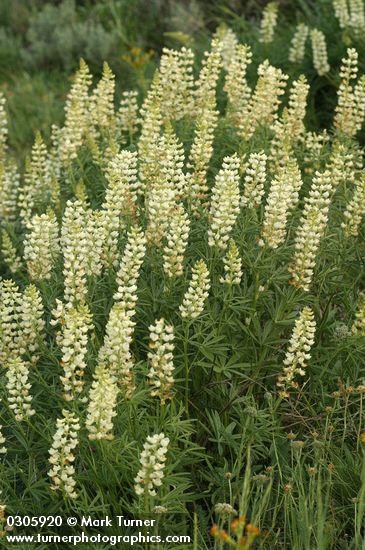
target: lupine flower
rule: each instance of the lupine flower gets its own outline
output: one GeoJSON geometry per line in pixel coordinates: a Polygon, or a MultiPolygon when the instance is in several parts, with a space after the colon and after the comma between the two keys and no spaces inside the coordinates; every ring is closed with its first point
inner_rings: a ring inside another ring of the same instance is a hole
{"type": "Polygon", "coordinates": [[[278,247],[285,239],[287,221],[289,214],[296,205],[299,199],[299,191],[302,185],[302,180],[300,171],[297,163],[295,159],[290,159],[284,166],[280,167],[276,175],[272,181],[265,207],[263,226],[259,243],[262,247],[265,244],[274,249],[278,247]]]}
{"type": "Polygon", "coordinates": [[[344,230],[345,236],[357,236],[359,231],[360,224],[363,216],[365,216],[365,171],[363,170],[359,179],[355,183],[355,190],[352,198],[346,207],[344,214],[345,221],[340,225],[344,230]]]}
{"type": "Polygon", "coordinates": [[[172,399],[171,390],[174,384],[173,372],[174,368],[173,362],[174,338],[173,326],[167,324],[163,318],[155,322],[155,324],[149,327],[150,333],[150,339],[148,356],[149,362],[149,374],[148,372],[149,384],[152,386],[151,395],[159,397],[162,406],[168,399],[172,399]]]}
{"type": "Polygon", "coordinates": [[[184,255],[188,242],[190,224],[190,220],[188,215],[181,204],[177,204],[170,216],[170,221],[168,230],[166,234],[166,240],[163,252],[163,258],[164,262],[163,266],[165,274],[170,278],[180,276],[183,274],[183,269],[184,255]]]}
{"type": "Polygon", "coordinates": [[[44,309],[41,294],[35,285],[28,285],[24,291],[19,306],[19,324],[20,332],[18,344],[18,352],[32,363],[35,364],[38,360],[38,356],[37,351],[44,337],[44,329],[45,325],[44,316],[44,309]]]}
{"type": "Polygon", "coordinates": [[[175,207],[177,200],[186,194],[186,178],[182,169],[184,164],[184,151],[182,146],[177,139],[172,129],[168,129],[160,139],[159,146],[162,153],[156,167],[156,173],[154,178],[146,190],[145,205],[148,222],[146,233],[148,242],[160,246],[168,228],[171,213],[175,207]]]}
{"type": "Polygon", "coordinates": [[[348,6],[348,0],[332,0],[332,2],[336,18],[337,18],[341,29],[345,29],[349,26],[350,22],[350,16],[348,6]]]}
{"type": "Polygon", "coordinates": [[[225,284],[232,285],[240,284],[243,275],[242,268],[242,260],[239,254],[238,248],[236,244],[233,240],[230,239],[228,249],[223,259],[224,268],[225,276],[220,278],[220,282],[225,284]]]}
{"type": "Polygon", "coordinates": [[[319,246],[327,225],[328,217],[328,211],[332,193],[331,174],[328,170],[322,173],[318,172],[314,176],[311,189],[308,197],[306,197],[302,216],[295,237],[295,253],[289,269],[292,276],[291,284],[308,292],[312,280],[316,257],[319,246]]]}
{"type": "Polygon", "coordinates": [[[322,31],[317,29],[313,29],[310,33],[313,55],[313,63],[318,75],[322,76],[330,71],[330,67],[328,63],[327,48],[325,36],[322,31]]]}
{"type": "Polygon", "coordinates": [[[90,120],[95,128],[103,133],[104,131],[112,128],[115,121],[114,103],[115,83],[115,77],[108,64],[104,61],[102,77],[93,91],[90,98],[88,107],[90,120]]]}
{"type": "Polygon", "coordinates": [[[355,316],[355,320],[352,326],[352,334],[359,336],[365,336],[365,292],[361,292],[359,299],[358,306],[355,316]]]}
{"type": "Polygon", "coordinates": [[[22,296],[17,285],[11,280],[0,281],[0,363],[5,364],[11,359],[19,356],[19,345],[21,336],[19,331],[20,323],[20,315],[19,310],[21,303],[22,296]]]}
{"type": "Polygon", "coordinates": [[[350,25],[353,30],[357,33],[361,33],[365,31],[365,12],[364,7],[363,0],[349,0],[350,14],[350,25]]]}
{"type": "Polygon", "coordinates": [[[258,127],[263,126],[271,126],[277,118],[277,115],[280,104],[280,96],[284,94],[288,76],[284,74],[281,70],[271,66],[267,59],[258,68],[257,73],[259,77],[254,91],[242,115],[238,128],[238,133],[241,138],[246,140],[250,139],[258,127]]]}
{"type": "Polygon", "coordinates": [[[170,441],[168,437],[165,437],[164,433],[160,433],[152,436],[148,436],[146,442],[144,443],[143,450],[140,456],[140,461],[141,467],[135,479],[135,486],[134,488],[137,495],[141,495],[147,492],[151,496],[156,496],[157,490],[162,484],[162,480],[164,476],[164,471],[168,446],[170,441]]]}
{"type": "Polygon", "coordinates": [[[51,211],[46,214],[36,215],[32,217],[28,224],[28,232],[25,237],[24,250],[24,259],[26,260],[28,272],[31,279],[38,281],[51,278],[51,274],[56,260],[60,252],[59,237],[59,229],[57,220],[53,212],[51,211]]]}
{"type": "Polygon", "coordinates": [[[179,308],[180,312],[182,318],[193,319],[197,318],[203,311],[205,302],[209,294],[210,286],[209,272],[204,260],[199,260],[194,265],[192,269],[192,278],[189,287],[184,296],[183,301],[179,308]]]}
{"type": "Polygon", "coordinates": [[[0,162],[3,162],[5,158],[7,149],[7,141],[8,131],[7,118],[5,109],[6,101],[3,92],[0,92],[0,162]]]}
{"type": "Polygon", "coordinates": [[[266,169],[267,157],[263,150],[259,152],[250,154],[245,171],[243,194],[241,201],[242,205],[251,208],[259,208],[264,192],[264,187],[266,179],[266,169]]]}
{"type": "Polygon", "coordinates": [[[305,53],[305,45],[309,34],[309,30],[308,26],[303,23],[299,23],[296,28],[296,30],[291,42],[291,45],[289,51],[289,61],[293,63],[299,63],[303,61],[305,53]]]}
{"type": "Polygon", "coordinates": [[[213,35],[213,39],[217,39],[219,43],[223,69],[227,70],[230,65],[235,54],[235,50],[238,44],[238,39],[236,34],[232,31],[233,30],[222,23],[218,28],[215,34],[213,35]]]}
{"type": "Polygon", "coordinates": [[[137,153],[125,150],[117,154],[108,164],[105,175],[108,182],[104,201],[102,205],[102,230],[104,234],[103,241],[102,261],[106,267],[118,265],[119,259],[118,243],[121,232],[125,226],[125,217],[134,216],[137,208],[137,197],[140,187],[140,183],[137,178],[137,153]]]}
{"type": "Polygon", "coordinates": [[[38,205],[46,203],[50,195],[50,175],[47,149],[39,132],[36,135],[34,144],[32,148],[30,159],[27,161],[24,179],[24,185],[20,188],[18,201],[18,205],[20,209],[20,215],[25,227],[31,219],[33,211],[38,205]]]}
{"type": "Polygon", "coordinates": [[[140,123],[140,119],[138,113],[139,109],[137,100],[138,92],[134,90],[122,92],[122,97],[118,111],[116,114],[116,123],[117,129],[121,134],[124,140],[131,140],[137,132],[140,123]]]}
{"type": "Polygon", "coordinates": [[[263,17],[261,21],[260,30],[260,36],[259,41],[265,44],[269,44],[273,41],[275,29],[277,24],[278,6],[276,2],[269,2],[265,7],[263,11],[263,17]]]}
{"type": "Polygon", "coordinates": [[[213,152],[214,133],[218,122],[218,112],[215,108],[215,104],[210,106],[206,106],[197,116],[194,136],[189,158],[188,169],[192,171],[192,175],[189,187],[189,197],[193,208],[196,209],[197,204],[200,204],[206,197],[208,192],[207,177],[207,173],[213,152]]]}
{"type": "Polygon", "coordinates": [[[313,311],[309,307],[305,307],[296,321],[290,341],[288,350],[284,360],[284,366],[282,374],[278,378],[277,385],[280,389],[280,394],[284,397],[289,397],[288,389],[293,388],[297,389],[299,385],[295,378],[297,376],[304,376],[307,363],[311,356],[309,352],[314,343],[314,339],[316,324],[313,311]]]}
{"type": "Polygon", "coordinates": [[[194,53],[189,49],[184,47],[178,50],[163,48],[159,68],[158,92],[160,97],[161,115],[165,121],[179,120],[186,115],[191,115],[194,105],[193,93],[194,79],[193,73],[194,57],[194,53]]]}
{"type": "Polygon", "coordinates": [[[18,210],[17,201],[20,184],[20,178],[15,161],[10,161],[6,162],[0,161],[0,216],[4,223],[15,221],[18,215],[18,210]]]}
{"type": "MultiPolygon", "coordinates": [[[[152,86],[148,91],[140,111],[141,117],[141,132],[138,144],[138,157],[140,162],[139,171],[139,176],[143,187],[148,184],[155,177],[156,165],[161,155],[159,147],[162,123],[162,118],[161,114],[160,101],[156,89],[152,86]]],[[[154,82],[158,75],[155,75],[154,82]]]]}
{"type": "Polygon", "coordinates": [[[137,300],[137,296],[136,292],[138,279],[140,275],[140,271],[146,251],[146,238],[141,228],[137,226],[132,226],[127,237],[127,242],[124,250],[119,269],[117,273],[116,280],[118,287],[114,297],[115,301],[124,302],[126,310],[134,310],[137,300]]]}
{"type": "Polygon", "coordinates": [[[52,484],[50,488],[54,491],[62,491],[65,496],[73,499],[78,496],[75,489],[76,483],[74,478],[75,470],[73,463],[75,459],[74,451],[78,444],[78,439],[77,434],[80,428],[79,420],[74,413],[63,409],[63,419],[57,419],[57,430],[53,438],[53,443],[49,453],[49,462],[52,466],[47,475],[52,479],[52,484]]]}
{"type": "Polygon", "coordinates": [[[306,165],[305,172],[311,174],[320,169],[321,163],[321,159],[323,151],[327,144],[329,140],[329,136],[326,130],[319,133],[311,132],[307,132],[304,137],[305,152],[304,161],[306,165]]]}
{"type": "Polygon", "coordinates": [[[271,145],[270,158],[273,164],[274,170],[281,164],[288,162],[293,153],[294,147],[303,139],[305,132],[304,118],[306,113],[307,99],[309,89],[309,85],[304,75],[300,75],[298,79],[293,82],[290,92],[289,97],[288,107],[284,108],[283,112],[279,120],[276,120],[272,126],[274,134],[271,145]]]}
{"type": "Polygon", "coordinates": [[[3,436],[2,431],[3,426],[1,424],[0,427],[0,454],[5,454],[7,451],[7,449],[5,445],[4,444],[6,441],[5,437],[3,436]]]}
{"type": "Polygon", "coordinates": [[[81,394],[84,384],[83,378],[86,367],[86,358],[88,342],[88,334],[92,328],[92,317],[87,305],[83,304],[74,307],[70,304],[63,305],[60,300],[56,300],[57,306],[52,312],[54,318],[51,322],[52,325],[61,324],[61,329],[57,334],[57,342],[61,349],[62,355],[61,365],[65,374],[60,377],[64,390],[64,398],[68,401],[75,399],[81,394]]]}
{"type": "Polygon", "coordinates": [[[232,55],[231,60],[227,68],[227,74],[225,79],[224,90],[227,94],[228,98],[228,104],[227,115],[233,122],[235,126],[239,127],[244,117],[247,116],[247,107],[252,91],[247,82],[246,74],[247,68],[252,63],[252,51],[248,45],[238,44],[235,49],[232,55]]]}
{"type": "Polygon", "coordinates": [[[91,251],[92,242],[90,243],[89,236],[87,230],[87,214],[84,206],[82,202],[78,200],[76,201],[67,201],[62,221],[61,236],[61,246],[64,259],[64,266],[63,273],[65,278],[64,285],[65,299],[73,303],[84,302],[87,293],[86,278],[88,266],[89,255],[91,251]]]}
{"type": "Polygon", "coordinates": [[[105,365],[111,376],[113,376],[124,389],[126,398],[130,399],[135,389],[133,378],[133,360],[130,348],[132,340],[135,324],[132,319],[135,313],[134,309],[127,309],[127,304],[124,301],[115,303],[110,312],[106,328],[106,332],[103,345],[99,351],[99,363],[105,365]]]}
{"type": "Polygon", "coordinates": [[[332,145],[332,150],[327,166],[328,170],[331,172],[332,186],[334,190],[341,184],[354,183],[357,175],[358,170],[362,168],[362,155],[360,151],[357,151],[353,148],[349,148],[348,144],[342,143],[335,140],[332,145]]]}
{"type": "Polygon", "coordinates": [[[364,100],[365,102],[365,76],[361,77],[354,87],[351,82],[356,79],[358,72],[358,52],[353,48],[347,49],[347,57],[342,60],[342,64],[340,72],[341,82],[338,92],[338,101],[335,112],[334,125],[337,129],[352,138],[361,128],[365,114],[364,100]]]}
{"type": "Polygon", "coordinates": [[[113,431],[113,419],[116,415],[116,404],[119,391],[115,378],[103,364],[100,364],[96,367],[91,388],[89,394],[89,400],[87,410],[86,427],[89,433],[89,440],[101,440],[103,439],[110,440],[114,438],[113,431]]]}
{"type": "Polygon", "coordinates": [[[65,113],[65,122],[63,127],[60,132],[59,147],[59,154],[62,164],[66,166],[77,157],[78,150],[82,145],[90,126],[89,109],[89,98],[88,93],[91,83],[92,78],[88,66],[82,58],[80,61],[80,67],[74,78],[73,84],[66,100],[65,113]]]}
{"type": "Polygon", "coordinates": [[[235,153],[232,157],[224,157],[222,167],[216,177],[212,193],[211,203],[209,212],[210,224],[208,230],[208,244],[211,246],[216,246],[222,249],[226,248],[230,233],[236,221],[239,212],[240,204],[240,193],[239,184],[240,176],[239,172],[240,162],[238,157],[235,153]]]}
{"type": "Polygon", "coordinates": [[[211,50],[204,52],[204,56],[198,78],[196,83],[195,98],[195,107],[197,115],[201,114],[206,108],[214,108],[216,101],[216,87],[222,66],[222,56],[221,58],[222,43],[218,37],[212,39],[211,46],[211,50]]]}
{"type": "Polygon", "coordinates": [[[20,258],[8,232],[4,228],[1,232],[2,238],[1,253],[5,262],[12,274],[13,274],[20,270],[22,266],[21,258],[20,258]]]}
{"type": "Polygon", "coordinates": [[[14,411],[15,418],[18,422],[22,421],[29,417],[33,416],[35,412],[31,405],[32,397],[29,393],[31,386],[28,380],[29,378],[29,369],[26,363],[17,357],[9,360],[6,365],[6,378],[7,380],[6,387],[8,394],[8,398],[9,408],[14,411]]]}

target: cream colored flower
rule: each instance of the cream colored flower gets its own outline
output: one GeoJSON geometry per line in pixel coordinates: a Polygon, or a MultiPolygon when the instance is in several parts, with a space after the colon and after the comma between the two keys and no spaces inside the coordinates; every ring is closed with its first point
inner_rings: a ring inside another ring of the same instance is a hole
{"type": "Polygon", "coordinates": [[[192,269],[192,278],[189,287],[184,296],[183,301],[179,308],[180,312],[182,318],[193,319],[197,318],[203,311],[205,302],[209,294],[210,286],[209,272],[204,260],[199,260],[194,265],[192,269]]]}
{"type": "Polygon", "coordinates": [[[116,406],[119,390],[115,378],[103,364],[98,364],[95,371],[91,388],[89,394],[89,400],[87,410],[86,427],[89,433],[89,440],[101,440],[103,439],[110,440],[114,438],[113,431],[113,419],[116,415],[116,406]]]}
{"type": "Polygon", "coordinates": [[[7,381],[6,386],[8,397],[9,408],[14,411],[15,419],[19,422],[25,420],[35,414],[35,410],[31,406],[32,397],[29,392],[31,385],[29,382],[29,369],[26,363],[17,357],[18,358],[10,359],[6,366],[6,377],[7,381]]]}
{"type": "Polygon", "coordinates": [[[352,198],[348,204],[344,213],[344,221],[341,225],[346,236],[357,236],[362,219],[365,215],[365,170],[363,170],[359,179],[355,180],[355,189],[352,198]]]}
{"type": "Polygon", "coordinates": [[[146,442],[144,443],[143,450],[140,456],[140,461],[141,467],[135,479],[135,486],[134,488],[137,495],[142,495],[146,492],[151,496],[156,496],[157,490],[162,484],[166,459],[166,455],[170,441],[168,437],[165,437],[164,433],[160,433],[152,436],[148,436],[146,442]]]}
{"type": "Polygon", "coordinates": [[[291,45],[289,51],[289,61],[293,63],[299,63],[303,61],[305,53],[305,45],[309,34],[309,30],[308,26],[303,23],[299,23],[296,28],[296,30],[291,42],[291,45]]]}
{"type": "Polygon", "coordinates": [[[297,376],[304,376],[306,367],[309,359],[311,358],[310,351],[314,343],[316,324],[313,311],[309,307],[305,307],[296,321],[291,338],[289,343],[289,347],[284,360],[284,366],[282,374],[278,378],[277,385],[280,389],[280,394],[284,397],[288,397],[290,388],[298,389],[299,385],[294,378],[297,376]]]}
{"type": "Polygon", "coordinates": [[[264,192],[264,187],[266,180],[266,169],[267,157],[263,150],[257,153],[251,153],[248,159],[245,171],[243,194],[241,201],[242,205],[249,208],[257,208],[260,206],[264,192]]]}
{"type": "Polygon", "coordinates": [[[322,31],[317,29],[313,29],[310,33],[313,55],[313,63],[318,75],[322,76],[326,74],[330,71],[330,67],[328,63],[327,48],[325,36],[322,31]]]}
{"type": "Polygon", "coordinates": [[[78,432],[80,428],[79,420],[74,413],[64,409],[62,412],[63,418],[57,418],[57,429],[54,435],[52,446],[49,451],[49,462],[52,466],[47,475],[52,479],[52,484],[50,488],[54,491],[62,491],[65,496],[73,499],[77,497],[77,493],[75,489],[76,483],[74,478],[75,470],[73,463],[75,459],[74,451],[78,444],[78,432]]]}
{"type": "Polygon", "coordinates": [[[243,275],[242,268],[242,260],[239,254],[238,248],[236,244],[233,240],[230,240],[228,249],[223,259],[224,268],[225,276],[220,278],[220,282],[226,284],[231,285],[235,285],[240,284],[243,275]]]}
{"type": "Polygon", "coordinates": [[[6,230],[2,229],[1,233],[2,237],[1,248],[1,253],[5,263],[8,267],[12,274],[14,274],[20,270],[22,266],[22,262],[12,241],[10,236],[6,230]]]}
{"type": "Polygon", "coordinates": [[[163,258],[164,262],[163,266],[165,274],[170,278],[180,276],[183,274],[184,253],[187,247],[189,234],[190,224],[189,216],[181,204],[177,204],[173,211],[171,213],[169,227],[166,234],[165,245],[163,251],[163,258]]]}
{"type": "Polygon", "coordinates": [[[173,372],[174,368],[173,359],[174,344],[173,343],[174,337],[173,326],[167,324],[163,318],[155,322],[155,324],[149,327],[150,333],[150,339],[148,356],[149,364],[149,374],[148,372],[149,383],[152,387],[150,395],[159,397],[162,406],[167,400],[172,399],[171,390],[174,384],[173,372]]]}
{"type": "Polygon", "coordinates": [[[26,260],[28,272],[31,279],[38,281],[51,278],[52,270],[60,252],[59,237],[59,229],[57,220],[53,212],[51,211],[46,214],[36,215],[31,218],[28,224],[28,231],[25,237],[24,250],[24,259],[26,260]]]}
{"type": "Polygon", "coordinates": [[[215,183],[213,187],[209,215],[208,242],[209,246],[216,246],[222,249],[226,249],[229,237],[238,216],[240,207],[240,191],[239,187],[240,177],[239,171],[240,163],[238,156],[235,154],[223,159],[222,167],[216,176],[215,183]]]}
{"type": "Polygon", "coordinates": [[[328,170],[322,173],[316,172],[315,174],[309,196],[305,198],[303,213],[295,237],[295,251],[293,259],[290,265],[289,270],[292,276],[291,284],[308,292],[312,280],[317,253],[320,243],[325,231],[328,219],[328,211],[333,189],[331,174],[328,170]]]}
{"type": "Polygon", "coordinates": [[[352,326],[352,334],[359,336],[365,336],[365,292],[362,292],[359,297],[358,306],[355,316],[355,320],[352,326]]]}
{"type": "Polygon", "coordinates": [[[261,21],[260,32],[260,36],[259,41],[265,44],[269,44],[273,41],[275,29],[277,24],[278,10],[278,4],[275,2],[269,2],[265,7],[263,11],[263,16],[261,21]]]}

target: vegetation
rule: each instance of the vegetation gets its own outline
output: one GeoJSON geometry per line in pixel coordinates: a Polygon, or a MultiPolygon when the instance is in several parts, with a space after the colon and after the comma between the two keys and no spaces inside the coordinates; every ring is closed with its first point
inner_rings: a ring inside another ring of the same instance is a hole
{"type": "MultiPolygon", "coordinates": [[[[363,152],[365,108],[365,18],[363,2],[248,3],[242,15],[239,1],[222,3],[178,2],[152,2],[144,14],[145,2],[43,3],[19,1],[3,13],[0,37],[0,62],[4,75],[0,97],[0,207],[1,227],[0,284],[0,480],[0,518],[4,548],[12,547],[12,535],[102,535],[86,543],[101,548],[131,546],[131,539],[105,538],[139,536],[135,548],[228,548],[359,549],[363,546],[365,506],[365,457],[364,402],[365,320],[364,255],[365,174],[363,152]],[[49,516],[63,517],[63,525],[10,525],[9,516],[49,516]],[[153,527],[120,528],[115,517],[155,520],[153,527]],[[115,521],[81,528],[82,516],[115,521]],[[66,526],[66,517],[78,517],[78,526],[66,526]],[[149,535],[160,535],[161,542],[148,540],[149,535]]],[[[38,540],[37,548],[49,548],[50,540],[38,540]]],[[[54,539],[52,548],[65,546],[54,539]]]]}

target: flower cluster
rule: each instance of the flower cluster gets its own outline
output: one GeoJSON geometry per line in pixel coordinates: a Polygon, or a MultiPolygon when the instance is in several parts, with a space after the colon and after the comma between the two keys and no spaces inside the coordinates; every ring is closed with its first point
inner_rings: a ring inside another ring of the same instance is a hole
{"type": "Polygon", "coordinates": [[[148,352],[149,366],[149,374],[148,372],[149,383],[152,386],[151,395],[159,397],[162,406],[168,399],[172,399],[171,390],[174,383],[173,372],[174,368],[173,361],[174,339],[173,326],[167,324],[163,318],[155,322],[155,324],[149,327],[150,333],[150,340],[149,347],[151,351],[148,352]]]}
{"type": "Polygon", "coordinates": [[[24,184],[19,191],[18,204],[20,211],[20,216],[25,226],[27,225],[31,218],[34,208],[48,201],[51,192],[50,187],[50,175],[47,149],[40,134],[37,132],[34,144],[32,148],[31,157],[27,163],[24,178],[24,184]]]}
{"type": "Polygon", "coordinates": [[[280,104],[280,97],[284,94],[288,76],[284,74],[281,70],[270,65],[269,61],[265,60],[258,68],[257,72],[258,76],[258,80],[255,89],[240,118],[238,129],[238,133],[241,138],[247,140],[251,138],[257,128],[261,126],[271,126],[277,118],[277,115],[280,104]]]}
{"type": "Polygon", "coordinates": [[[236,221],[240,207],[240,191],[239,186],[240,176],[239,172],[240,162],[236,154],[229,157],[224,157],[222,167],[216,177],[214,186],[212,192],[211,203],[209,213],[210,224],[208,230],[208,244],[211,246],[216,246],[222,249],[226,248],[230,233],[236,221]]]}
{"type": "Polygon", "coordinates": [[[307,365],[308,360],[311,358],[310,351],[314,343],[316,324],[313,311],[309,307],[305,307],[301,312],[299,318],[296,320],[291,339],[290,340],[289,347],[284,360],[284,366],[282,374],[278,378],[277,385],[280,389],[280,395],[284,397],[289,397],[288,389],[292,388],[298,388],[299,386],[295,379],[296,376],[304,376],[305,372],[304,370],[307,365]]]}
{"type": "Polygon", "coordinates": [[[66,101],[65,112],[65,122],[63,127],[60,132],[59,141],[58,154],[62,163],[66,166],[77,156],[78,151],[82,144],[90,126],[89,103],[89,97],[88,93],[92,79],[89,69],[85,61],[81,59],[79,71],[75,75],[73,84],[66,101]]]}
{"type": "Polygon", "coordinates": [[[64,371],[64,375],[60,377],[64,390],[64,398],[68,401],[75,399],[82,392],[84,384],[83,378],[86,367],[86,359],[88,340],[88,333],[92,328],[92,318],[88,306],[84,304],[74,307],[69,303],[65,305],[56,299],[57,307],[52,311],[54,319],[50,322],[53,325],[61,324],[61,329],[57,336],[57,342],[61,349],[62,355],[61,365],[64,371]]]}
{"type": "Polygon", "coordinates": [[[350,16],[348,6],[348,0],[332,0],[333,7],[334,9],[335,15],[337,18],[341,29],[345,29],[350,26],[350,16]]]}
{"type": "Polygon", "coordinates": [[[264,192],[264,187],[266,180],[266,170],[267,156],[263,151],[256,153],[251,153],[248,159],[245,171],[243,194],[241,201],[242,205],[251,208],[257,208],[260,206],[264,192]]]}
{"type": "Polygon", "coordinates": [[[247,82],[246,75],[248,66],[252,63],[252,52],[249,46],[244,44],[238,44],[235,48],[230,62],[227,68],[227,72],[225,80],[224,89],[228,97],[228,115],[235,125],[235,126],[239,127],[246,113],[247,105],[252,91],[247,82]]]}
{"type": "Polygon", "coordinates": [[[75,459],[74,450],[78,444],[78,438],[77,434],[80,427],[79,421],[73,412],[62,410],[63,418],[57,420],[57,430],[53,438],[52,446],[49,451],[49,461],[51,468],[48,473],[52,481],[51,489],[55,491],[59,490],[63,492],[65,496],[76,499],[77,495],[75,488],[76,482],[74,478],[75,470],[73,463],[75,459]]]}
{"type": "Polygon", "coordinates": [[[45,323],[43,319],[44,313],[44,309],[42,301],[41,293],[35,285],[29,285],[24,290],[21,301],[19,305],[20,325],[21,332],[18,343],[18,353],[34,364],[38,361],[37,351],[43,339],[43,334],[45,323]]]}
{"type": "Polygon", "coordinates": [[[84,205],[80,200],[67,202],[62,221],[61,236],[61,245],[64,261],[64,266],[63,270],[64,278],[64,287],[65,299],[73,303],[84,302],[87,293],[86,279],[88,268],[88,264],[91,251],[90,247],[94,245],[90,241],[87,229],[87,214],[84,205]]]}
{"type": "Polygon", "coordinates": [[[306,197],[302,216],[297,231],[295,238],[295,254],[289,269],[292,276],[291,284],[308,292],[312,279],[318,248],[326,228],[328,217],[328,213],[332,190],[332,180],[330,171],[326,171],[322,173],[316,171],[308,197],[306,197]]]}
{"type": "Polygon", "coordinates": [[[0,454],[5,454],[7,451],[7,449],[5,445],[4,444],[6,441],[4,435],[3,437],[2,430],[3,426],[1,424],[0,427],[0,454]]]}
{"type": "Polygon", "coordinates": [[[313,29],[310,33],[313,55],[313,63],[318,75],[322,76],[330,71],[330,67],[328,63],[327,48],[325,36],[322,31],[317,29],[313,29]]]}
{"type": "Polygon", "coordinates": [[[137,299],[136,293],[137,287],[137,283],[146,250],[146,238],[144,233],[139,226],[132,226],[128,233],[126,245],[123,254],[119,269],[117,273],[116,280],[118,287],[113,300],[123,302],[127,310],[134,310],[137,299]]]}
{"type": "Polygon", "coordinates": [[[296,160],[290,159],[284,166],[280,167],[277,174],[272,181],[268,197],[266,202],[260,244],[262,247],[265,243],[272,248],[276,248],[285,240],[287,220],[289,214],[297,204],[299,197],[299,191],[302,185],[302,180],[300,171],[296,160]]]}
{"type": "Polygon", "coordinates": [[[115,378],[104,364],[100,364],[96,367],[89,395],[89,400],[87,410],[87,416],[85,424],[89,434],[88,436],[90,440],[109,440],[113,439],[113,419],[116,415],[116,404],[119,391],[115,378]]]}
{"type": "Polygon", "coordinates": [[[115,77],[108,64],[104,62],[102,77],[93,91],[88,103],[89,117],[96,129],[102,132],[112,127],[115,121],[114,107],[115,77]]]}
{"type": "Polygon", "coordinates": [[[269,2],[265,7],[263,11],[263,17],[261,22],[260,31],[260,36],[259,41],[265,44],[269,44],[273,41],[275,29],[277,24],[278,10],[278,6],[276,2],[269,2]]]}
{"type": "Polygon", "coordinates": [[[107,167],[105,176],[108,183],[102,208],[102,229],[105,234],[103,238],[103,249],[102,256],[103,262],[106,267],[117,265],[119,260],[118,247],[118,241],[127,217],[134,217],[137,209],[137,197],[140,187],[137,174],[137,153],[124,150],[117,154],[109,163],[107,167]]]}
{"type": "Polygon", "coordinates": [[[31,386],[28,380],[29,376],[29,368],[26,363],[17,357],[9,360],[6,365],[6,378],[7,380],[6,387],[8,394],[8,399],[9,407],[14,413],[16,420],[20,422],[34,415],[35,411],[31,405],[32,397],[29,393],[31,386]]]}
{"type": "Polygon", "coordinates": [[[239,254],[238,248],[236,244],[233,240],[230,239],[228,249],[223,259],[224,268],[225,276],[220,278],[220,282],[225,284],[232,285],[240,284],[243,275],[242,268],[242,260],[239,254]]]}
{"type": "Polygon", "coordinates": [[[165,274],[170,278],[181,276],[183,273],[184,254],[187,247],[190,227],[190,219],[182,204],[177,204],[170,214],[170,220],[169,227],[166,233],[166,242],[163,251],[163,258],[164,262],[163,266],[165,274]]]}
{"type": "Polygon", "coordinates": [[[358,308],[355,315],[355,320],[352,326],[352,333],[358,336],[365,336],[365,292],[362,292],[359,299],[358,308]]]}
{"type": "Polygon", "coordinates": [[[203,310],[205,302],[209,294],[210,286],[210,281],[208,268],[203,260],[199,260],[194,265],[192,269],[192,278],[189,287],[184,296],[183,301],[179,308],[180,312],[182,318],[193,319],[199,317],[203,310]]]}
{"type": "Polygon", "coordinates": [[[365,114],[365,109],[364,105],[365,99],[365,76],[361,77],[353,87],[351,81],[356,79],[358,72],[358,52],[354,49],[350,47],[347,51],[347,57],[342,60],[342,64],[340,72],[341,80],[340,86],[338,92],[338,101],[335,112],[334,125],[337,129],[352,138],[361,128],[365,114]]]}
{"type": "Polygon", "coordinates": [[[159,69],[158,90],[161,108],[161,115],[165,121],[179,120],[186,115],[191,115],[194,105],[193,91],[194,83],[193,71],[194,55],[191,49],[184,47],[180,50],[175,50],[163,48],[159,69]]]}
{"type": "Polygon", "coordinates": [[[4,223],[8,222],[12,222],[17,218],[18,210],[17,202],[20,184],[20,178],[15,161],[11,161],[5,162],[0,161],[0,216],[4,223]]]}
{"type": "Polygon", "coordinates": [[[344,214],[345,221],[341,225],[346,236],[357,236],[359,231],[360,224],[363,216],[365,216],[365,171],[362,171],[360,178],[355,183],[355,190],[351,200],[347,204],[344,214]]]}
{"type": "Polygon", "coordinates": [[[132,318],[135,312],[134,310],[127,310],[125,302],[118,302],[113,305],[109,315],[103,346],[99,349],[99,364],[103,364],[108,368],[108,373],[116,379],[120,385],[124,387],[125,395],[129,400],[132,396],[135,388],[133,380],[133,358],[130,350],[135,324],[132,318]]]}
{"type": "Polygon", "coordinates": [[[5,110],[6,100],[3,93],[0,91],[0,163],[4,160],[6,154],[7,146],[7,141],[8,131],[6,111],[5,110]]]}
{"type": "Polygon", "coordinates": [[[305,53],[305,45],[309,34],[309,30],[308,26],[303,23],[298,23],[295,33],[292,39],[289,51],[289,61],[293,63],[299,63],[303,61],[305,53]]]}
{"type": "Polygon", "coordinates": [[[143,495],[146,491],[151,496],[156,496],[157,490],[162,484],[162,480],[164,476],[164,471],[166,459],[166,455],[170,441],[168,437],[165,437],[164,433],[160,433],[152,436],[148,436],[146,442],[144,443],[143,450],[140,456],[140,461],[141,467],[135,479],[135,491],[137,495],[143,495]]]}
{"type": "Polygon", "coordinates": [[[128,137],[131,141],[138,130],[140,119],[138,113],[139,109],[137,100],[138,92],[134,90],[122,92],[122,97],[119,108],[116,114],[116,122],[117,130],[121,135],[124,142],[128,137]]]}
{"type": "Polygon", "coordinates": [[[13,274],[20,270],[22,266],[21,260],[17,253],[17,251],[12,241],[10,236],[4,228],[1,232],[1,253],[4,260],[9,269],[13,274]]]}
{"type": "Polygon", "coordinates": [[[24,259],[26,260],[28,272],[31,279],[38,281],[45,279],[50,279],[52,270],[60,251],[59,240],[59,229],[57,220],[53,212],[51,211],[46,214],[36,215],[32,217],[28,224],[28,233],[26,234],[24,246],[24,259]]]}

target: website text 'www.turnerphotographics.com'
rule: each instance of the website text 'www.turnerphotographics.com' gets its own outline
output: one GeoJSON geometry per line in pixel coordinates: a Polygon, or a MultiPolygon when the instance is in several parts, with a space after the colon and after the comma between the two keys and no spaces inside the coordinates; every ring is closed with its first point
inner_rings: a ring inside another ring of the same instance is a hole
{"type": "Polygon", "coordinates": [[[88,516],[63,518],[59,516],[8,516],[6,522],[6,539],[9,544],[47,544],[65,543],[75,546],[82,544],[97,544],[104,543],[113,546],[123,544],[131,546],[143,544],[188,544],[192,541],[189,535],[170,535],[162,536],[156,533],[154,527],[158,521],[151,519],[129,519],[122,516],[117,516],[113,519],[108,516],[98,519],[88,516]],[[43,531],[47,528],[62,528],[63,526],[78,527],[82,529],[79,534],[48,534],[41,532],[30,534],[16,534],[17,529],[23,530],[39,528],[43,531]],[[124,532],[120,534],[106,534],[98,533],[88,534],[86,529],[94,529],[98,527],[119,528],[124,532]],[[135,530],[140,527],[140,531],[135,530]]]}

